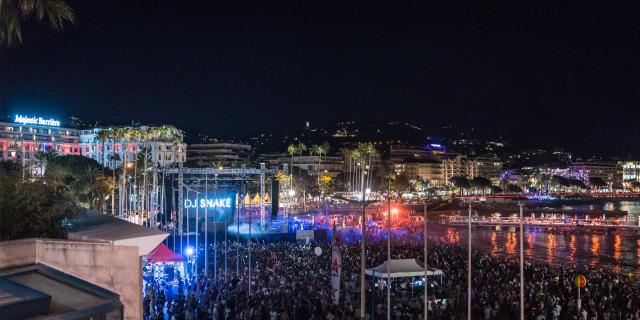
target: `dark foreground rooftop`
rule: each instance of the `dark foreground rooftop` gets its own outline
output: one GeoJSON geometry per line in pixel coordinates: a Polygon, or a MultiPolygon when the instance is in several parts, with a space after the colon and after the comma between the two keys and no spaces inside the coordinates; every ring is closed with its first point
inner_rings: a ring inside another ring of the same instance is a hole
{"type": "Polygon", "coordinates": [[[122,307],[118,295],[114,293],[72,276],[53,269],[41,264],[35,264],[15,268],[0,270],[0,320],[35,319],[49,319],[66,320],[95,318],[104,319],[122,319],[122,307]]]}

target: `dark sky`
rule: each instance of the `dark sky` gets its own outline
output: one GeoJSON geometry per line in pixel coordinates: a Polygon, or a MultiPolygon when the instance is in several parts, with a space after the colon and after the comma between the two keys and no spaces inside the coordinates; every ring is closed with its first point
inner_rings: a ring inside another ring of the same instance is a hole
{"type": "Polygon", "coordinates": [[[388,0],[386,4],[314,1],[244,3],[240,1],[76,1],[69,1],[76,11],[78,21],[61,32],[50,31],[45,24],[27,23],[22,46],[2,50],[2,84],[5,113],[20,111],[63,115],[74,114],[84,118],[121,123],[133,120],[155,123],[171,123],[184,128],[194,128],[216,135],[240,135],[300,125],[307,120],[320,125],[347,119],[378,120],[408,120],[424,126],[446,124],[473,125],[490,134],[510,137],[514,140],[545,145],[565,145],[571,149],[622,154],[638,153],[640,130],[636,120],[640,115],[640,2],[623,1],[566,1],[517,3],[513,1],[441,1],[440,5],[388,0]]]}

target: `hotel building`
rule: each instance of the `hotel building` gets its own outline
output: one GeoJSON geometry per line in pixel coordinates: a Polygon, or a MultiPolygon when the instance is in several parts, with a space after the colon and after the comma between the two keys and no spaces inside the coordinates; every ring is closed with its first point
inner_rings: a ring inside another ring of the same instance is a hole
{"type": "Polygon", "coordinates": [[[43,163],[38,154],[52,150],[61,155],[81,155],[79,140],[79,132],[75,129],[60,127],[60,121],[52,119],[44,119],[40,117],[27,117],[16,114],[14,122],[0,122],[0,160],[19,162],[33,174],[42,174],[43,163]]]}
{"type": "Polygon", "coordinates": [[[249,160],[252,154],[252,149],[250,145],[238,143],[206,143],[202,144],[190,144],[187,153],[187,163],[200,167],[210,167],[212,166],[227,167],[239,166],[249,160]]]}
{"type": "Polygon", "coordinates": [[[569,170],[573,177],[589,184],[589,178],[599,178],[609,185],[613,184],[615,189],[616,185],[617,184],[621,185],[623,180],[623,168],[616,162],[575,162],[570,165],[569,170]]]}
{"type": "MultiPolygon", "coordinates": [[[[114,140],[99,141],[98,134],[104,130],[109,130],[112,128],[92,128],[94,129],[81,130],[79,135],[81,154],[95,160],[102,165],[113,169],[121,166],[126,156],[127,163],[133,163],[141,152],[148,152],[148,159],[155,165],[161,167],[168,166],[177,163],[184,163],[186,159],[186,152],[187,146],[181,138],[176,142],[165,139],[137,140],[123,141],[125,140],[114,140]]],[[[148,130],[149,126],[140,126],[135,129],[148,130]]]]}

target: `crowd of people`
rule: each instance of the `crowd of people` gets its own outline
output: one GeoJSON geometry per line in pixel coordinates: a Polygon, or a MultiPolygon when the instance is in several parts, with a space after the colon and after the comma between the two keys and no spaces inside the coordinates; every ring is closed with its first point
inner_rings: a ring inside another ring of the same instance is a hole
{"type": "MultiPolygon", "coordinates": [[[[343,257],[340,304],[332,305],[330,273],[330,243],[305,244],[290,241],[266,242],[252,241],[251,246],[251,266],[247,243],[228,242],[226,270],[224,260],[224,245],[211,246],[209,262],[217,261],[216,273],[211,265],[197,274],[182,278],[178,273],[176,282],[156,278],[145,282],[144,311],[145,319],[259,319],[276,320],[299,319],[358,319],[363,311],[367,319],[386,319],[386,292],[384,279],[373,282],[367,276],[366,310],[359,310],[359,282],[360,246],[357,241],[343,241],[340,245],[343,257]],[[314,247],[320,247],[323,251],[318,256],[314,247]]],[[[527,319],[601,319],[605,320],[640,319],[639,288],[635,277],[605,269],[576,266],[556,267],[525,261],[525,313],[527,319]],[[586,287],[581,290],[581,308],[578,304],[575,277],[578,273],[585,275],[588,281],[586,287]]],[[[472,262],[472,319],[516,319],[519,312],[519,264],[517,260],[474,250],[472,262]]],[[[429,319],[467,319],[467,251],[464,247],[434,242],[429,244],[428,266],[444,270],[444,278],[429,279],[429,319]]],[[[391,301],[393,319],[423,319],[423,287],[415,287],[411,278],[392,280],[391,301]]],[[[392,259],[409,258],[423,259],[422,241],[393,239],[392,259]]],[[[367,244],[366,267],[378,266],[387,259],[386,241],[382,239],[370,239],[367,244]]],[[[200,255],[205,254],[200,247],[200,255]]]]}

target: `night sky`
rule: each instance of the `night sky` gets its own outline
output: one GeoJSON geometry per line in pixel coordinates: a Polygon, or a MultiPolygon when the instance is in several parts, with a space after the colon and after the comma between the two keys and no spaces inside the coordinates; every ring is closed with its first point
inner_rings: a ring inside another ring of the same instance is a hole
{"type": "Polygon", "coordinates": [[[343,120],[408,120],[425,127],[447,124],[472,125],[491,135],[504,136],[523,143],[567,147],[572,150],[618,154],[638,153],[640,130],[640,2],[621,1],[555,1],[550,3],[502,1],[443,1],[439,5],[390,0],[385,4],[314,1],[244,3],[240,1],[68,1],[76,9],[77,21],[60,32],[50,31],[46,24],[30,22],[24,26],[24,44],[1,51],[2,82],[4,113],[25,112],[62,116],[72,115],[121,124],[135,119],[146,123],[169,123],[219,136],[246,135],[263,131],[277,132],[284,127],[300,127],[305,120],[320,126],[343,120]]]}

